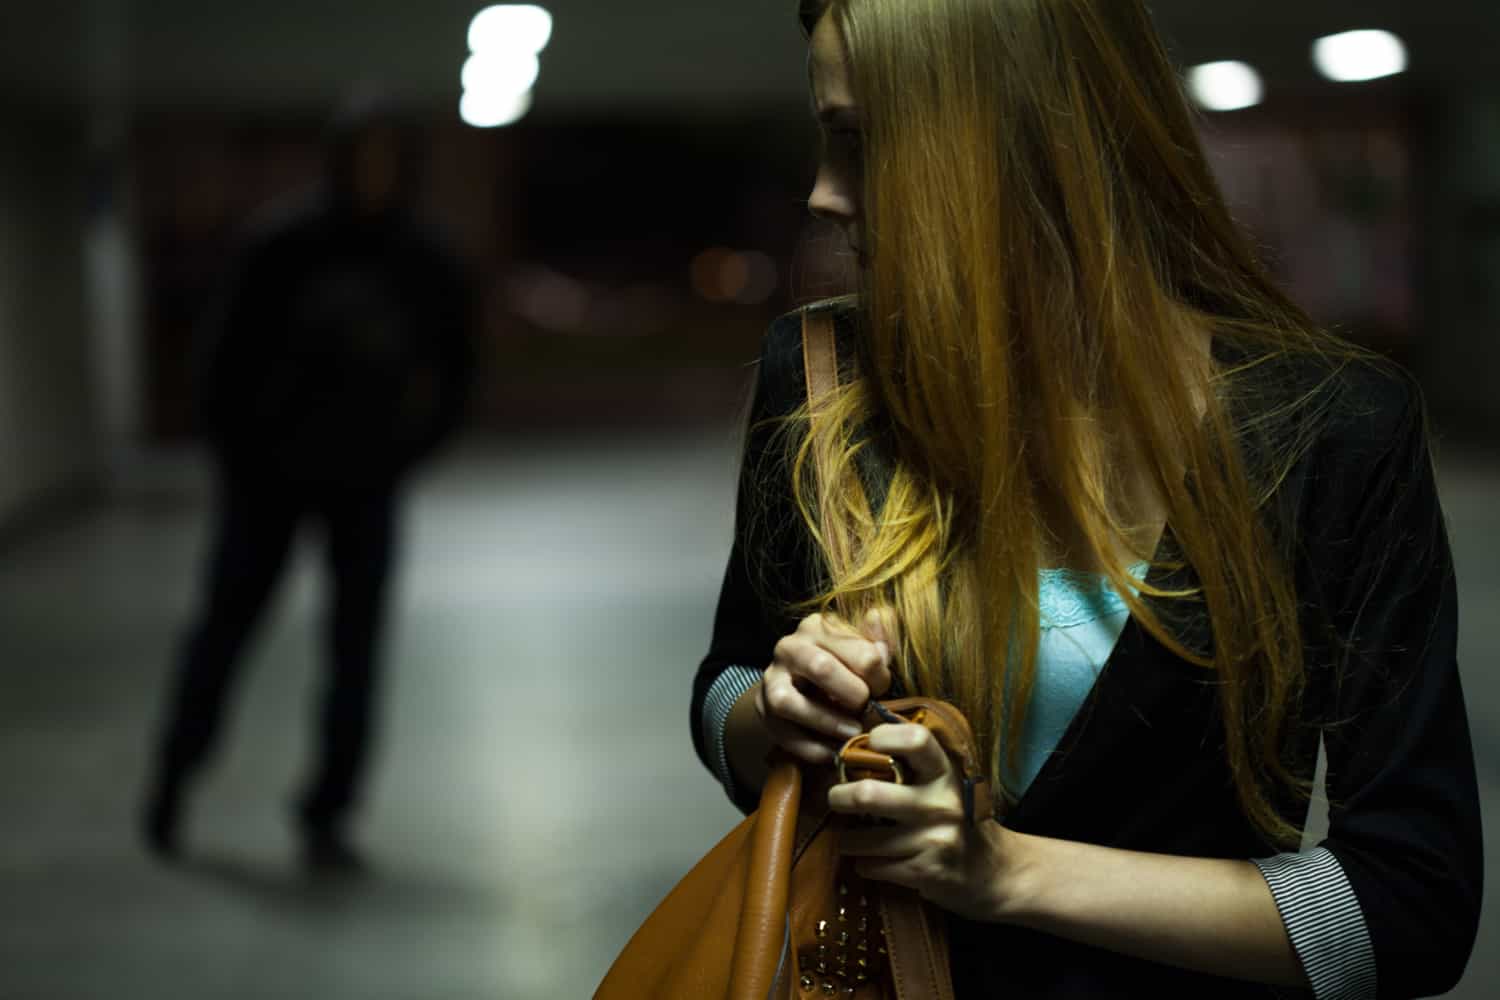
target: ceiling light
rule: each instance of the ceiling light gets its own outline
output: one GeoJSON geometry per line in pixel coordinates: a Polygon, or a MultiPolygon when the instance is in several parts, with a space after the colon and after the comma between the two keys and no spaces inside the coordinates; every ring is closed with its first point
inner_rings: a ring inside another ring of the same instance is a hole
{"type": "Polygon", "coordinates": [[[465,62],[461,71],[461,81],[465,91],[477,91],[498,96],[512,96],[524,93],[533,87],[539,74],[539,61],[534,54],[516,52],[496,53],[491,51],[472,54],[465,62]]]}
{"type": "Polygon", "coordinates": [[[1200,106],[1212,111],[1233,111],[1257,105],[1262,101],[1264,89],[1260,75],[1248,64],[1236,61],[1220,61],[1192,67],[1187,74],[1189,91],[1200,106]]]}
{"type": "Polygon", "coordinates": [[[543,50],[549,42],[552,31],[552,15],[540,6],[507,4],[486,7],[473,17],[467,37],[472,52],[526,52],[534,54],[543,50]]]}
{"type": "Polygon", "coordinates": [[[479,90],[466,90],[460,101],[460,115],[464,122],[478,128],[492,128],[511,124],[523,117],[530,110],[532,103],[532,93],[528,91],[518,95],[488,92],[479,90]]]}
{"type": "Polygon", "coordinates": [[[1401,73],[1407,68],[1408,58],[1406,47],[1399,37],[1384,30],[1356,30],[1319,38],[1313,45],[1313,62],[1324,76],[1337,82],[1353,82],[1371,80],[1401,73]]]}

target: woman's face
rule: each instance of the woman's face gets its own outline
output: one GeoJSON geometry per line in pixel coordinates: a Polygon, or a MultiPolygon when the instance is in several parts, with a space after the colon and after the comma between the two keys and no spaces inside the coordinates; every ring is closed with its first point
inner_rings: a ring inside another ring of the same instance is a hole
{"type": "Polygon", "coordinates": [[[810,38],[809,71],[814,113],[824,137],[815,183],[808,200],[809,209],[816,217],[841,225],[851,246],[863,261],[864,253],[859,231],[862,176],[862,143],[861,116],[852,92],[843,41],[832,17],[825,15],[817,24],[810,38]]]}

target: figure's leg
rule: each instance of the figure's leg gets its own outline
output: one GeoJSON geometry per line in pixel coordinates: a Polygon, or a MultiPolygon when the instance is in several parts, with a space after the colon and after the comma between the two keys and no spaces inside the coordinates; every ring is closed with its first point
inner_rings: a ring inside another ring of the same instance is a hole
{"type": "Polygon", "coordinates": [[[393,492],[387,488],[365,492],[343,491],[323,507],[331,588],[328,626],[327,676],[319,712],[318,761],[299,804],[299,816],[312,862],[321,847],[330,855],[321,860],[340,866],[356,862],[343,840],[343,826],[358,797],[370,754],[379,685],[379,644],[393,557],[396,512],[393,492]]]}
{"type": "Polygon", "coordinates": [[[188,782],[210,757],[218,741],[227,702],[245,644],[262,613],[285,562],[295,532],[298,511],[294,499],[284,493],[222,474],[218,486],[215,537],[204,576],[202,599],[196,618],[183,640],[167,694],[146,810],[145,831],[150,848],[167,855],[176,850],[181,801],[188,782]]]}

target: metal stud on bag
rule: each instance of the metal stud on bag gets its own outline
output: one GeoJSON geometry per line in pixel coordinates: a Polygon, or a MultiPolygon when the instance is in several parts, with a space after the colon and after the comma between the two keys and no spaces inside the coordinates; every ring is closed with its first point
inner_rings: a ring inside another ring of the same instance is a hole
{"type": "Polygon", "coordinates": [[[879,983],[886,953],[882,940],[885,933],[868,894],[852,891],[848,883],[840,881],[836,887],[837,898],[842,902],[833,918],[819,920],[815,926],[816,942],[798,950],[798,963],[802,973],[799,983],[803,993],[855,997],[866,987],[879,983]]]}

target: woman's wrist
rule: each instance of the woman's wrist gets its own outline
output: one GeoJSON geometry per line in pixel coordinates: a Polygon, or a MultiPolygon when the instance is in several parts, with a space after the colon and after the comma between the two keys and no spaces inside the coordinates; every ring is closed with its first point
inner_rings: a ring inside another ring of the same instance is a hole
{"type": "Polygon", "coordinates": [[[1042,880],[1041,861],[1033,849],[1035,838],[1006,828],[999,822],[991,820],[981,825],[980,831],[989,843],[992,860],[989,922],[1024,925],[1038,914],[1042,880]]]}

